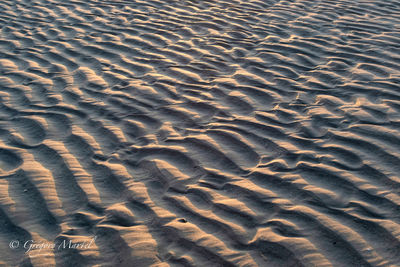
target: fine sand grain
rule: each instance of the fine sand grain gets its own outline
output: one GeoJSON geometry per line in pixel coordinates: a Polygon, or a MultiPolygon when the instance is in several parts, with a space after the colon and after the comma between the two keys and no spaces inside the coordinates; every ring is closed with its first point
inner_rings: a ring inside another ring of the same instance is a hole
{"type": "Polygon", "coordinates": [[[400,0],[356,0],[168,0],[0,0],[0,266],[197,266],[201,267],[238,266],[347,266],[400,266],[400,0]]]}

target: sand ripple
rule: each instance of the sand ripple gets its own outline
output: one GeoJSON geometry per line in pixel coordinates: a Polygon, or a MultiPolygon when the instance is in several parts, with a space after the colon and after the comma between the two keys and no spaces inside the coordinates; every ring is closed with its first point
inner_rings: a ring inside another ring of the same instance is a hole
{"type": "Polygon", "coordinates": [[[361,266],[398,266],[400,262],[400,133],[400,4],[398,0],[376,1],[278,1],[274,0],[158,1],[0,0],[0,261],[7,266],[361,266]],[[97,239],[90,248],[50,249],[29,253],[22,247],[11,250],[10,240],[44,242],[79,241],[91,239],[94,235],[97,239]]]}

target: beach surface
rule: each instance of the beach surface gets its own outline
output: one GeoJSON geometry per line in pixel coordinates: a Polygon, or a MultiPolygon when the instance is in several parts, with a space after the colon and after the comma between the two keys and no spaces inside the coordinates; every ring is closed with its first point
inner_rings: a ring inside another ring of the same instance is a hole
{"type": "Polygon", "coordinates": [[[280,267],[314,266],[325,267],[400,266],[400,0],[283,1],[271,0],[106,0],[0,0],[0,266],[119,266],[280,267]]]}

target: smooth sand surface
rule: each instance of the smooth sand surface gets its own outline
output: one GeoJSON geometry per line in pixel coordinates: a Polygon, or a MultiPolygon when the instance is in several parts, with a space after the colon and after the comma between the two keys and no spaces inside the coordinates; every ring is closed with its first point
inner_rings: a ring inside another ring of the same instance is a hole
{"type": "Polygon", "coordinates": [[[286,1],[264,0],[0,0],[0,266],[198,266],[202,267],[249,266],[400,266],[400,0],[290,0],[286,1]],[[63,242],[79,243],[86,242],[86,246],[59,248],[63,242]]]}

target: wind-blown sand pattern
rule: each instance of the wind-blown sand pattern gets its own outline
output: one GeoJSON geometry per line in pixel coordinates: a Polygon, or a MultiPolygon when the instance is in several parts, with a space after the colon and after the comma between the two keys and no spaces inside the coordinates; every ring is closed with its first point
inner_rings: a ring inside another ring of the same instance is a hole
{"type": "Polygon", "coordinates": [[[42,0],[0,0],[0,260],[6,266],[341,266],[400,266],[400,54],[400,2],[396,0],[286,1],[264,0],[170,0],[116,1],[42,0]],[[83,242],[95,238],[95,242],[86,248],[28,250],[22,246],[29,239],[36,243],[83,242]],[[19,248],[9,248],[12,240],[19,241],[19,248]]]}

